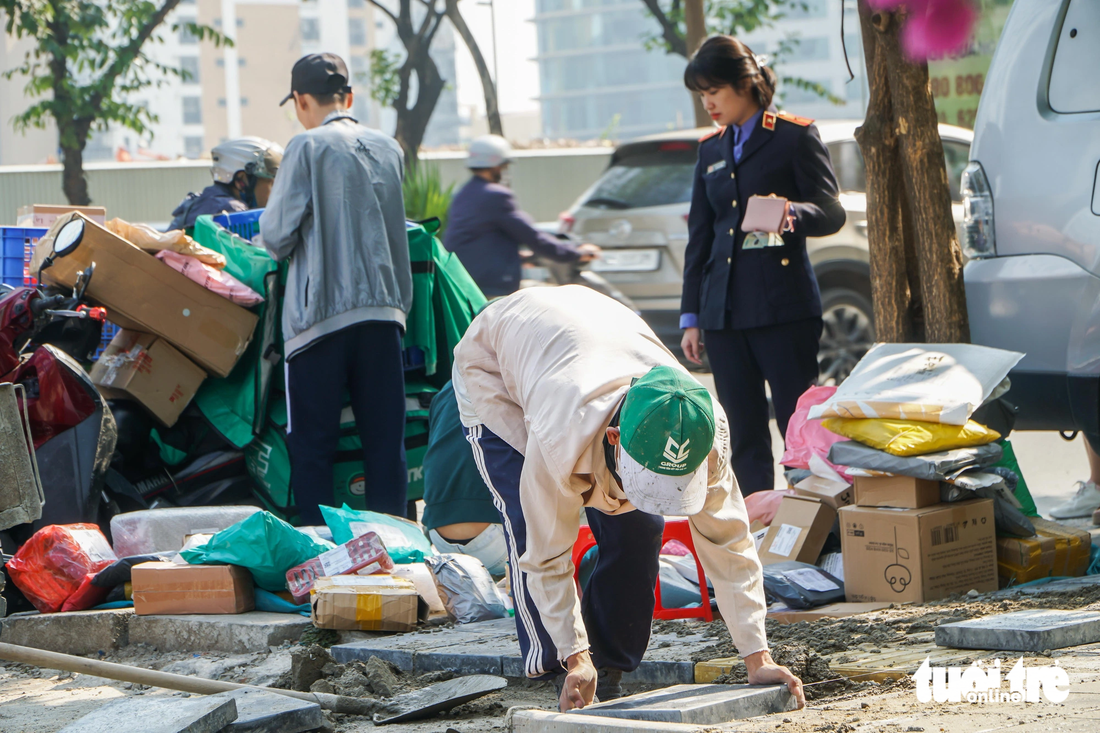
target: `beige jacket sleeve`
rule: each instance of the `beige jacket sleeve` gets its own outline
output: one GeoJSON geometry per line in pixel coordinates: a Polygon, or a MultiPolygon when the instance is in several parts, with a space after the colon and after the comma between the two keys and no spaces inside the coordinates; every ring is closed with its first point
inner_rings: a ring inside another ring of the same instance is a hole
{"type": "Polygon", "coordinates": [[[764,594],[762,569],[749,528],[748,514],[729,463],[729,432],[725,416],[716,405],[717,431],[715,446],[709,457],[709,484],[707,500],[701,512],[689,518],[692,537],[698,557],[707,576],[712,582],[719,609],[726,623],[734,643],[742,657],[768,649],[764,625],[767,607],[764,594]]]}
{"type": "MultiPolygon", "coordinates": [[[[565,490],[548,466],[536,436],[532,433],[529,439],[520,481],[520,499],[526,523],[526,551],[520,558],[520,568],[527,576],[527,586],[543,623],[557,650],[558,659],[562,661],[576,653],[588,649],[589,644],[582,618],[579,598],[573,578],[571,552],[578,535],[583,498],[580,494],[565,490]]],[[[528,676],[535,672],[527,669],[528,676]]]]}

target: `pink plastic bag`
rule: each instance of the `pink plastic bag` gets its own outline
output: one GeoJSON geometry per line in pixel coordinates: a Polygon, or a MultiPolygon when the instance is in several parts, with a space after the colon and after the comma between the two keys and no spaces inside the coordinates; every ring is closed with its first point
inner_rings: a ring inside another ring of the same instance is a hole
{"type": "Polygon", "coordinates": [[[807,419],[810,408],[826,401],[836,392],[836,386],[816,386],[808,389],[799,399],[788,424],[785,443],[786,449],[780,460],[781,464],[789,468],[810,469],[809,462],[811,455],[817,455],[846,479],[851,480],[842,468],[828,462],[827,458],[830,448],[833,444],[847,439],[824,428],[819,421],[811,421],[807,419]]]}
{"type": "Polygon", "coordinates": [[[793,490],[786,489],[784,490],[767,490],[754,492],[745,497],[745,503],[748,514],[750,525],[757,520],[761,521],[764,525],[769,526],[773,520],[783,497],[796,494],[793,490]]]}
{"type": "Polygon", "coordinates": [[[228,273],[214,268],[193,257],[185,255],[169,250],[162,250],[154,255],[161,261],[209,290],[222,296],[241,306],[250,307],[263,301],[263,297],[228,273]]]}

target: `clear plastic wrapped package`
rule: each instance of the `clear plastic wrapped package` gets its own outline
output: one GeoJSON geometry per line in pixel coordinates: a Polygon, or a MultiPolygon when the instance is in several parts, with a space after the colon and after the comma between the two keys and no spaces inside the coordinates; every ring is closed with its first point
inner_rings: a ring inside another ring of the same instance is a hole
{"type": "Polygon", "coordinates": [[[225,529],[259,511],[258,507],[246,506],[214,506],[210,507],[188,507],[152,509],[115,515],[111,521],[111,531],[115,552],[120,557],[165,552],[176,552],[183,548],[187,536],[202,532],[209,534],[225,529]]]}

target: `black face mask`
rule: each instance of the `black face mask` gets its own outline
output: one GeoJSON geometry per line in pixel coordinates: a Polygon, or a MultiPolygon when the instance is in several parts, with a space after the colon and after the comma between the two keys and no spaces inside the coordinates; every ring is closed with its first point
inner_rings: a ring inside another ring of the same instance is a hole
{"type": "MultiPolygon", "coordinates": [[[[603,439],[603,443],[606,466],[615,480],[622,486],[622,481],[616,470],[617,466],[615,451],[616,446],[612,445],[609,440],[605,431],[603,439]]],[[[621,402],[611,421],[609,427],[619,427],[622,405],[621,402]]]]}

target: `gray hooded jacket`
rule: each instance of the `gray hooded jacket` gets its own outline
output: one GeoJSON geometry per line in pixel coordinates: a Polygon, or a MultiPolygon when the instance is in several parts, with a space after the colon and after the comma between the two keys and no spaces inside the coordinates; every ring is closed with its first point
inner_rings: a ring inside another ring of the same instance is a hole
{"type": "Polygon", "coordinates": [[[262,243],[276,261],[289,260],[283,315],[283,333],[287,358],[325,336],[366,321],[393,321],[403,326],[412,301],[412,281],[402,193],[403,161],[401,149],[393,138],[362,126],[346,112],[334,112],[326,118],[323,125],[295,136],[288,145],[267,206],[260,220],[262,243]]]}

